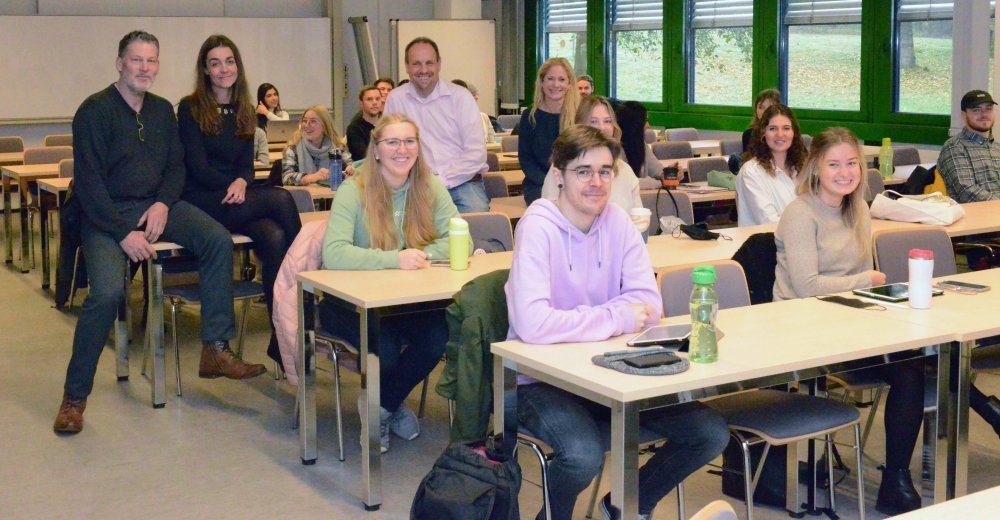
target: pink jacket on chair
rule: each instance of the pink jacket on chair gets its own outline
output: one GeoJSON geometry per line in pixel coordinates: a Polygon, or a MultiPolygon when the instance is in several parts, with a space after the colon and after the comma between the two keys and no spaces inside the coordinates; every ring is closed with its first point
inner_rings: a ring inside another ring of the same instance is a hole
{"type": "Polygon", "coordinates": [[[327,223],[325,219],[304,224],[289,249],[281,265],[274,287],[273,309],[272,316],[284,371],[288,382],[296,386],[298,382],[296,363],[298,357],[297,342],[298,313],[296,276],[299,272],[319,270],[322,265],[322,245],[327,223]]]}

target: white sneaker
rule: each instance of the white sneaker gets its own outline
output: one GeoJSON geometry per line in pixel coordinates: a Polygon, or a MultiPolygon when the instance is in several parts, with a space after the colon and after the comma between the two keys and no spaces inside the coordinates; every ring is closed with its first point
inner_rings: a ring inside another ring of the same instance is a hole
{"type": "MultiPolygon", "coordinates": [[[[380,453],[385,453],[389,450],[390,432],[390,424],[393,414],[389,412],[384,408],[380,408],[380,423],[379,427],[380,447],[380,453]]],[[[362,423],[366,420],[362,413],[362,401],[365,395],[360,395],[357,403],[359,416],[362,423]]]]}
{"type": "Polygon", "coordinates": [[[400,406],[398,410],[392,414],[389,424],[390,430],[392,433],[405,440],[412,440],[420,435],[420,427],[418,419],[415,413],[404,405],[400,406]]]}

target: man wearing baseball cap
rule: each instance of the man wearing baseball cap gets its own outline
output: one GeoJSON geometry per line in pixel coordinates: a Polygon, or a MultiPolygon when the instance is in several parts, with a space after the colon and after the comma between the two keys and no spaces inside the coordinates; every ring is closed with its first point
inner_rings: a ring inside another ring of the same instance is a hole
{"type": "Polygon", "coordinates": [[[981,90],[972,90],[962,97],[960,106],[963,120],[965,124],[962,132],[948,140],[942,148],[939,158],[938,166],[947,187],[949,196],[961,203],[1000,199],[1000,146],[993,140],[992,129],[995,118],[995,102],[989,93],[981,90]]]}

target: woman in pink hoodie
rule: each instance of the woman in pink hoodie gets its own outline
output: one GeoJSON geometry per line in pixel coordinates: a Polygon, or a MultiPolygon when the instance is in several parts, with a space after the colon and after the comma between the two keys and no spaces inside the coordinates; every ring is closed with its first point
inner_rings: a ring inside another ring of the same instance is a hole
{"type": "MultiPolygon", "coordinates": [[[[538,344],[596,341],[637,331],[658,321],[663,309],[648,254],[637,229],[623,209],[608,203],[615,163],[621,153],[619,144],[593,127],[578,125],[564,130],[555,141],[549,175],[556,178],[560,193],[555,200],[538,199],[530,206],[517,226],[513,263],[506,291],[510,327],[508,338],[538,344]]],[[[577,496],[598,473],[610,443],[609,409],[546,384],[522,376],[517,394],[517,415],[520,428],[550,445],[556,454],[548,469],[552,519],[571,519],[577,496]]],[[[669,441],[639,470],[639,518],[649,518],[655,505],[688,475],[719,455],[728,442],[728,428],[721,416],[698,402],[642,412],[641,428],[669,441]]],[[[611,505],[607,494],[600,505],[604,518],[619,518],[618,510],[611,505]]]]}

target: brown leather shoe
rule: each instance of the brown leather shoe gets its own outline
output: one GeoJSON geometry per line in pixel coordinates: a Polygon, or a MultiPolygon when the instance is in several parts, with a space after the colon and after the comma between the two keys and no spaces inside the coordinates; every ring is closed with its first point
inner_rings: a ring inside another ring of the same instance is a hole
{"type": "Polygon", "coordinates": [[[84,426],[83,415],[86,406],[86,399],[76,399],[64,394],[54,425],[54,430],[56,433],[69,434],[75,434],[81,432],[84,426]]]}
{"type": "Polygon", "coordinates": [[[262,364],[248,364],[239,359],[234,355],[226,341],[203,342],[203,348],[199,371],[199,377],[212,379],[213,378],[224,377],[232,379],[245,379],[258,376],[266,372],[266,367],[262,364]]]}

